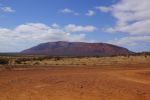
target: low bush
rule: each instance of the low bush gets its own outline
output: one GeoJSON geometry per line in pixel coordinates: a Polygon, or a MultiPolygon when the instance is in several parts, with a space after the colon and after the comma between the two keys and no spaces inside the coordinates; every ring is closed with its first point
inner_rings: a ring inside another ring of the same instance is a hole
{"type": "Polygon", "coordinates": [[[0,64],[3,65],[9,64],[9,59],[4,58],[0,58],[0,64]]]}
{"type": "Polygon", "coordinates": [[[57,61],[64,59],[60,57],[56,57],[54,58],[56,62],[57,61]]]}
{"type": "Polygon", "coordinates": [[[27,61],[31,61],[33,59],[27,58],[20,58],[15,61],[17,64],[22,64],[22,63],[27,61]]]}

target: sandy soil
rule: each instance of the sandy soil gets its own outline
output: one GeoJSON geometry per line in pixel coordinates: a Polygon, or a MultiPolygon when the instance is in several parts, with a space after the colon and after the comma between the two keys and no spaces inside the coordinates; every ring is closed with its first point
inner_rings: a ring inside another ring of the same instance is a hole
{"type": "Polygon", "coordinates": [[[74,68],[76,67],[67,67],[55,68],[27,70],[0,71],[0,100],[150,100],[150,68],[147,68],[143,65],[139,67],[138,68],[130,66],[123,68],[112,67],[107,68],[97,67],[85,67],[87,66],[80,67],[74,68]]]}

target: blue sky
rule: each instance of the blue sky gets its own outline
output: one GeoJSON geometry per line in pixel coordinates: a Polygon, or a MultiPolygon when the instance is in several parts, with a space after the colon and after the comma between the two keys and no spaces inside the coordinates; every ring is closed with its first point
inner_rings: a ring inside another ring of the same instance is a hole
{"type": "Polygon", "coordinates": [[[149,9],[150,1],[146,0],[142,2],[139,0],[87,0],[28,0],[0,0],[0,52],[17,52],[36,45],[43,42],[60,41],[72,41],[95,42],[104,42],[113,44],[125,47],[133,51],[150,51],[150,29],[146,26],[150,26],[150,13],[149,9]]]}

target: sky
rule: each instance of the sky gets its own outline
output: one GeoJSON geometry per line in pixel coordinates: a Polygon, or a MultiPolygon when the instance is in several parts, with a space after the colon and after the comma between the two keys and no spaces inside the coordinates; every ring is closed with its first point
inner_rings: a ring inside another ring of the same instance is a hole
{"type": "Polygon", "coordinates": [[[60,41],[83,42],[88,42],[92,43],[95,42],[101,42],[108,43],[124,47],[130,50],[135,52],[150,51],[150,0],[90,0],[0,0],[0,52],[19,52],[23,50],[37,45],[41,43],[50,42],[60,41]]]}

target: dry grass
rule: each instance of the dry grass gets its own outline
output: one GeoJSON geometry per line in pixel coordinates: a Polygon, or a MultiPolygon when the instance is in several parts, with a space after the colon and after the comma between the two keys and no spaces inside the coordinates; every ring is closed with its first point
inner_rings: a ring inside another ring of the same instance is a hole
{"type": "Polygon", "coordinates": [[[112,65],[118,64],[116,65],[123,64],[150,64],[150,56],[144,57],[146,56],[133,56],[127,57],[123,56],[119,56],[117,57],[92,57],[76,58],[62,58],[58,59],[54,58],[50,59],[45,59],[41,61],[39,60],[27,61],[23,62],[23,63],[31,65],[110,65],[114,64],[112,65]]]}

